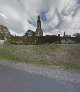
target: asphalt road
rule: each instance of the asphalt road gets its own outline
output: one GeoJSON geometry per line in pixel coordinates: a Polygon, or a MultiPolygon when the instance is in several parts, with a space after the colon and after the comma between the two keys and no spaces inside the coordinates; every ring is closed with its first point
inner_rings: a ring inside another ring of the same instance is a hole
{"type": "Polygon", "coordinates": [[[65,81],[56,79],[52,79],[39,75],[35,74],[31,74],[27,72],[20,70],[18,70],[14,68],[9,67],[4,65],[0,65],[0,92],[80,92],[80,83],[74,83],[69,81],[65,81]]]}

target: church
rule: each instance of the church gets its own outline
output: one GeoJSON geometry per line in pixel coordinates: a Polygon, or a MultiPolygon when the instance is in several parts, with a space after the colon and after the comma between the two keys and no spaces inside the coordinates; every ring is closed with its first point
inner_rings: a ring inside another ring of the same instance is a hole
{"type": "Polygon", "coordinates": [[[19,44],[20,45],[24,44],[27,45],[38,45],[45,44],[50,43],[48,44],[55,43],[60,43],[60,36],[56,36],[54,35],[50,36],[52,35],[43,36],[43,33],[41,25],[41,20],[40,16],[38,16],[36,26],[37,27],[35,32],[31,30],[26,30],[28,31],[24,34],[26,35],[20,36],[10,36],[10,38],[8,38],[8,42],[11,44],[15,45],[19,44]]]}
{"type": "Polygon", "coordinates": [[[41,25],[41,21],[40,14],[37,19],[36,27],[37,27],[35,32],[31,30],[27,30],[27,32],[23,35],[25,36],[29,36],[42,37],[43,35],[43,33],[41,25]]]}
{"type": "Polygon", "coordinates": [[[38,17],[37,24],[37,28],[35,34],[35,36],[40,36],[38,37],[43,36],[43,32],[41,26],[41,20],[39,15],[38,17]]]}

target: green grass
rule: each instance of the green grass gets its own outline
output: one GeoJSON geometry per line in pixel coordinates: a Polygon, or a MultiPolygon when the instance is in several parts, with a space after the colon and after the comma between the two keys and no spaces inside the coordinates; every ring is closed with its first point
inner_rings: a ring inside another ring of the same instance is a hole
{"type": "Polygon", "coordinates": [[[24,63],[28,64],[37,65],[41,66],[52,67],[64,68],[65,70],[69,70],[80,71],[80,65],[78,65],[67,63],[68,64],[64,63],[50,63],[37,61],[28,61],[24,63]]]}
{"type": "Polygon", "coordinates": [[[51,44],[49,45],[6,45],[0,46],[0,60],[7,60],[24,63],[29,64],[41,65],[46,66],[56,66],[61,67],[68,70],[70,69],[73,70],[80,70],[80,45],[78,44],[51,44]]]}

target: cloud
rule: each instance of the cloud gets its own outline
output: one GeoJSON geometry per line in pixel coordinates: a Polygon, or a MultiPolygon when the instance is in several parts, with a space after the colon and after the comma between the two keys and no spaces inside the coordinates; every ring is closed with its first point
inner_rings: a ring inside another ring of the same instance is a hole
{"type": "Polygon", "coordinates": [[[64,32],[65,30],[66,34],[72,34],[76,32],[79,32],[80,26],[79,28],[80,21],[80,17],[79,19],[80,13],[80,4],[79,0],[0,0],[0,24],[3,24],[7,26],[12,34],[23,35],[28,29],[32,29],[34,32],[36,29],[36,22],[38,14],[42,15],[41,16],[42,22],[42,28],[44,32],[44,35],[50,35],[48,34],[52,35],[60,33],[62,35],[64,32]]]}

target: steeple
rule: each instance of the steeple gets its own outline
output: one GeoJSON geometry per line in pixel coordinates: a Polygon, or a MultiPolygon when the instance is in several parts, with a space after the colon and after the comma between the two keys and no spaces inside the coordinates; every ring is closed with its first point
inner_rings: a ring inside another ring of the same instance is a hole
{"type": "Polygon", "coordinates": [[[38,20],[40,20],[40,15],[38,15],[38,20]]]}
{"type": "Polygon", "coordinates": [[[37,29],[41,29],[41,24],[40,15],[38,15],[37,25],[37,29]]]}
{"type": "Polygon", "coordinates": [[[41,28],[41,22],[40,15],[38,15],[37,23],[36,36],[43,36],[43,32],[41,28]]]}
{"type": "Polygon", "coordinates": [[[64,33],[64,38],[66,35],[64,31],[64,33]]]}

